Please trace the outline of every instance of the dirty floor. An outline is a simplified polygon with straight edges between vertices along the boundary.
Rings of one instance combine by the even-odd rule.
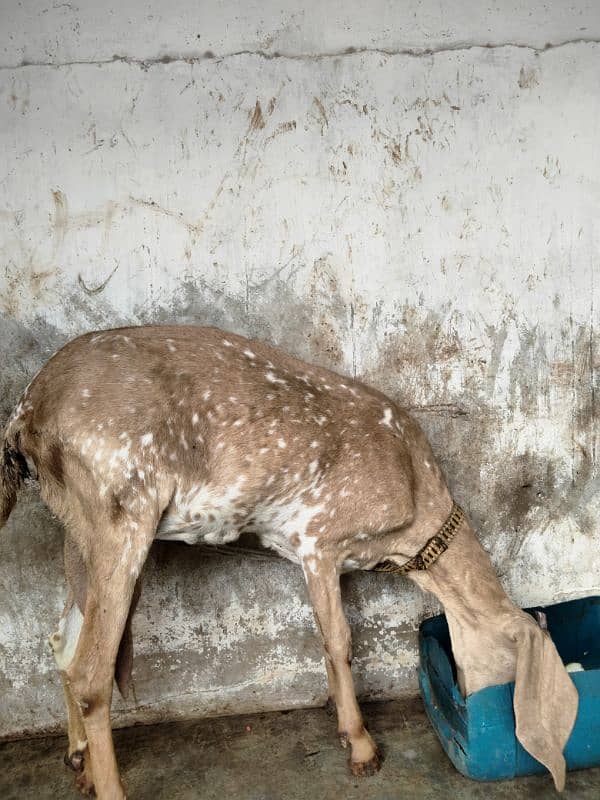
[[[301,710],[122,729],[115,733],[117,753],[129,800],[223,800],[228,797],[237,800],[401,800],[432,800],[468,798],[475,800],[513,800],[558,798],[548,776],[485,784],[471,781],[458,774],[447,759],[427,721],[420,700],[364,705],[366,722],[384,754],[384,766],[376,776],[359,780],[352,777],[346,767],[346,753],[340,748],[335,735],[335,721],[326,709]],[[55,737],[0,744],[0,799],[7,800],[56,800],[75,797],[72,774],[61,765],[66,739]],[[600,796],[600,768],[569,773],[564,800],[598,800]]]

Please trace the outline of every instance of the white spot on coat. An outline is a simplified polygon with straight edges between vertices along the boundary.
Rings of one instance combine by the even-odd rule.
[[[388,407],[384,408],[384,413],[382,418],[379,423],[388,427],[392,428],[392,409]]]
[[[266,378],[270,383],[275,384],[287,385],[286,381],[277,377],[272,371],[268,371],[265,375]]]

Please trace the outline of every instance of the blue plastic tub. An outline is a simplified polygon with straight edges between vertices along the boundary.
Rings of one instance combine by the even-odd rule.
[[[526,752],[516,739],[513,706],[514,682],[486,688],[463,699],[456,681],[456,671],[446,619],[443,615],[425,621],[420,628],[419,641],[420,655],[419,682],[427,714],[449,758],[461,773],[476,780],[497,780],[547,772],[546,768]],[[600,597],[591,597],[527,611],[541,610],[545,612],[551,636],[564,663],[580,662],[586,671],[570,673],[579,693],[579,709],[575,725],[564,752],[568,770],[600,766]]]

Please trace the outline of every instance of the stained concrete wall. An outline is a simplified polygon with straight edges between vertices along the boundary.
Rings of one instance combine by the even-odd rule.
[[[171,321],[212,323],[273,342],[300,356],[365,379],[410,407],[432,440],[456,498],[469,510],[510,594],[521,604],[547,602],[599,591],[598,342],[600,208],[600,14],[595,3],[500,3],[484,13],[476,2],[358,3],[253,4],[172,2],[85,3],[3,3],[0,39],[0,425],[33,373],[55,349],[77,332],[126,323]],[[204,557],[184,545],[159,544],[148,559],[145,589],[136,620],[136,700],[115,703],[117,723],[321,703],[326,695],[321,653],[297,567]],[[64,721],[60,687],[46,642],[64,601],[60,529],[29,489],[0,540],[0,735],[56,729]],[[401,579],[364,574],[345,579],[347,607],[355,634],[355,677],[363,697],[392,697],[415,690],[415,627],[437,606]]]

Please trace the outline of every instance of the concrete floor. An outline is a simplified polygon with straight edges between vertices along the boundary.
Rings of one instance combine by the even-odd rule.
[[[548,776],[485,784],[471,781],[457,773],[444,754],[426,718],[419,699],[408,701],[372,704],[364,707],[366,722],[384,754],[384,766],[376,776],[359,780],[352,777],[346,767],[346,753],[340,748],[335,733],[335,721],[326,709],[302,710],[123,729],[115,732],[117,754],[130,800],[223,800],[228,797],[237,800],[367,800],[466,798],[477,800],[520,800],[558,797]],[[72,774],[61,765],[66,739],[55,737],[0,744],[0,799],[5,800],[53,800],[75,797]],[[600,796],[600,768],[568,774],[565,800],[597,800]]]

